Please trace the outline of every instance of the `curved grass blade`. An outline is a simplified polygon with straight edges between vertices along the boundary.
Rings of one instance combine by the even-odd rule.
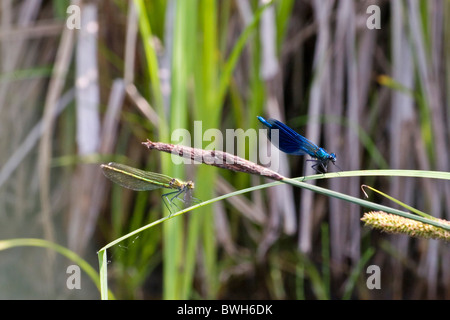
[[[363,184],[362,186],[361,184],[361,188],[367,198],[368,198],[368,196],[364,189],[365,187],[368,188],[373,191],[376,192],[392,201],[409,210],[416,214],[429,219],[437,219],[432,216],[419,210],[404,203],[380,191],[372,187]]]

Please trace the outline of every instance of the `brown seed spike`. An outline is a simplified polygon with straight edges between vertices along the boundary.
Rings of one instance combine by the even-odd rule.
[[[170,153],[199,162],[210,165],[238,172],[242,172],[252,174],[263,176],[278,181],[285,179],[286,178],[274,171],[250,161],[228,153],[216,150],[208,150],[164,143],[160,142],[153,142],[147,139],[147,141],[142,143],[148,148]]]

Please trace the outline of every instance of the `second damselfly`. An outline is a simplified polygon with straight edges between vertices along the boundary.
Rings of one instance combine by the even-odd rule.
[[[192,200],[199,201],[196,199],[191,197],[191,190],[194,189],[194,182],[190,181],[185,182],[181,180],[157,173],[142,170],[129,166],[117,163],[111,162],[110,163],[101,165],[104,175],[112,181],[122,186],[123,187],[137,191],[144,191],[162,188],[168,189],[172,189],[176,190],[162,195],[163,200],[167,208],[172,212],[167,204],[172,204],[178,207],[173,201],[176,199],[188,204]],[[183,194],[183,198],[178,197]]]

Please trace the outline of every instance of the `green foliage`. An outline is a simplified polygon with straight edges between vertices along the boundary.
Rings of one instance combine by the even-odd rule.
[[[391,236],[364,227],[360,220],[363,207],[404,214],[375,195],[371,201],[361,199],[360,184],[368,184],[432,216],[449,218],[448,147],[450,72],[450,18],[450,1],[381,2],[382,30],[368,30],[364,24],[366,3],[357,1],[340,1],[315,7],[315,2],[290,0],[264,1],[147,0],[92,2],[97,9],[96,53],[82,61],[84,44],[79,33],[69,32],[63,21],[70,1],[6,2],[1,11],[6,18],[1,39],[4,70],[0,79],[0,136],[9,138],[0,141],[0,209],[5,241],[14,247],[39,245],[71,257],[65,246],[80,254],[75,260],[97,285],[101,278],[101,298],[111,298],[110,289],[120,299],[217,299],[221,298],[326,299],[371,299],[377,294],[364,287],[365,265],[380,260],[388,282],[396,283],[381,293],[383,298],[432,298],[449,296],[450,288],[444,278],[445,254],[440,242]],[[175,165],[168,154],[145,150],[140,143],[146,139],[177,144],[170,134],[183,127],[193,134],[194,121],[202,121],[202,136],[207,129],[258,129],[257,115],[278,118],[336,154],[343,171],[269,183],[255,177],[203,165]],[[136,193],[108,183],[100,173],[99,164],[114,161],[196,182],[195,194],[203,203],[169,217],[158,192]],[[81,81],[85,78],[76,70],[86,62],[98,61],[96,74],[88,84],[97,89],[101,103],[96,111],[101,130],[83,132],[80,125],[93,119],[79,118]],[[305,175],[304,157],[289,156],[279,169],[287,177]],[[6,270],[28,275],[26,264],[1,258],[1,284],[12,278]],[[99,142],[97,150],[81,155],[78,136],[84,134]],[[261,72],[268,63],[267,44],[272,45],[278,70],[272,78]],[[93,255],[99,246],[100,276],[81,257]],[[406,217],[447,230],[439,221],[406,213]],[[52,259],[42,259],[38,252],[34,264],[50,270]],[[15,240],[42,237],[49,242],[32,244]],[[262,29],[264,23],[272,24],[273,39]],[[50,114],[58,102],[62,105],[58,115]],[[235,147],[250,154],[248,144]],[[123,81],[122,91],[115,91],[115,85]],[[42,288],[40,276],[33,288]],[[203,149],[211,142],[202,139]],[[32,293],[40,298],[40,289]],[[121,106],[114,116],[114,106]],[[425,276],[419,270],[429,270]]]

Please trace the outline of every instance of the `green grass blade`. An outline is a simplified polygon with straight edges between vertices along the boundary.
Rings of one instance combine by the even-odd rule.
[[[239,58],[249,38],[256,29],[260,20],[262,14],[267,7],[271,5],[273,1],[271,1],[258,8],[254,15],[253,21],[246,27],[236,43],[224,67],[220,81],[218,97],[218,101],[219,105],[222,105],[231,80],[232,74],[235,68]]]
[[[319,300],[329,300],[328,291],[325,283],[319,271],[315,265],[309,260],[307,256],[299,252],[298,254],[300,261],[304,268],[304,272],[308,275],[311,282],[313,292]]]
[[[197,14],[198,4],[197,0],[174,1],[174,17],[173,46],[171,68],[170,121],[170,129],[176,129],[187,128],[188,111],[189,83],[191,73],[193,68],[192,63],[196,48],[196,36],[195,32],[197,24]],[[163,252],[163,259],[164,263],[163,268],[163,295],[164,299],[187,299],[183,295],[183,282],[186,272],[184,268],[185,250],[185,228],[183,220],[179,220],[165,224],[163,230],[163,239],[164,243]],[[174,176],[184,176],[184,166],[174,166],[171,162],[165,165],[169,167],[168,173]]]
[[[429,219],[433,219],[433,217],[421,211],[402,202],[378,190],[370,186],[366,185],[361,185],[364,192],[364,190],[363,188],[366,187],[375,192],[376,192],[392,201],[409,210],[416,214]],[[368,197],[367,193],[366,196],[367,197]]]
[[[106,250],[102,250],[98,252],[99,270],[100,274],[99,278],[100,282],[100,287],[101,299],[104,300],[108,300],[108,289],[107,268],[107,254]]]
[[[407,170],[365,170],[363,171],[355,171],[332,173],[321,174],[291,179],[285,179],[282,181],[278,181],[260,185],[240,190],[230,193],[208,200],[175,213],[169,216],[162,218],[133,231],[109,243],[99,250],[105,250],[126,239],[168,220],[188,212],[213,203],[238,195],[279,185],[283,183],[287,183],[297,187],[304,188],[315,192],[347,201],[375,210],[383,211],[399,215],[407,218],[425,223],[450,231],[450,226],[419,216],[364,200],[334,191],[308,184],[303,181],[317,179],[358,176],[400,176],[422,178],[429,178],[450,180],[450,173],[446,172]],[[327,294],[320,289],[318,293],[323,297]]]
[[[120,242],[145,230],[173,218],[198,208],[204,206],[238,195],[279,185],[283,183],[288,183],[297,187],[305,188],[309,190],[350,202],[372,209],[388,212],[433,225],[450,231],[450,227],[425,218],[385,206],[327,189],[302,182],[297,180],[307,181],[314,179],[320,179],[332,177],[356,176],[362,171],[353,171],[353,175],[351,172],[329,173],[296,178],[297,179],[286,179],[283,181],[278,181],[264,184],[240,190],[217,197],[200,203],[153,222],[123,236],[111,242],[99,250],[105,250]],[[419,172],[412,170],[369,170],[364,171],[366,176],[377,176],[390,175],[389,173],[395,171],[396,176],[421,177],[445,179],[450,180],[450,173],[445,173],[442,176],[433,171]]]
[[[148,14],[147,16],[146,2],[142,0],[136,0],[134,1],[139,17],[139,28],[142,38],[148,69],[148,73],[150,77],[153,97],[155,102],[155,108],[157,111],[159,119],[159,129],[160,139],[164,141],[168,136],[168,130],[166,118],[164,110],[164,102],[162,94],[157,54],[154,45],[153,35]]]
[[[343,299],[343,300],[347,300],[351,298],[351,293],[352,293],[357,281],[359,275],[363,274],[363,270],[364,266],[366,266],[368,262],[375,252],[375,248],[368,248],[364,253],[358,263],[354,268],[346,282],[344,290]]]
[[[310,190],[324,195],[329,196],[350,202],[357,204],[361,206],[375,210],[388,212],[394,214],[402,216],[407,218],[425,223],[450,231],[450,226],[437,221],[418,216],[410,213],[388,207],[364,200],[351,196],[338,192],[320,187],[295,180],[291,179],[284,179],[282,181],[291,185]]]

